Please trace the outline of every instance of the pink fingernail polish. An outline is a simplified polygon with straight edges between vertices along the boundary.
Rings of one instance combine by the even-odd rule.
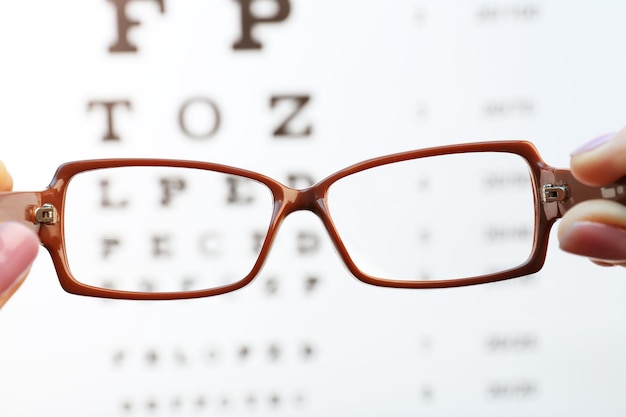
[[[0,226],[0,295],[9,289],[15,282],[28,268],[36,257],[38,251],[39,243],[37,236],[31,231],[22,225],[15,223],[5,223]]]
[[[591,140],[585,144],[573,151],[570,155],[573,156],[581,154],[592,150],[597,148],[602,145],[610,141],[616,135],[616,131],[611,133],[607,133]]]
[[[588,221],[583,221],[572,224],[569,228],[561,237],[560,242],[560,248],[565,251],[578,255],[600,260],[621,261],[626,261],[626,230],[621,228],[601,223]]]

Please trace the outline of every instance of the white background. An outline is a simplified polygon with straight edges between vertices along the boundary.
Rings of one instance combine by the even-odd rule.
[[[523,139],[534,141],[548,164],[567,166],[569,152],[595,136],[619,129],[625,123],[624,3],[618,0],[586,1],[542,0],[533,1],[291,0],[291,13],[283,22],[260,24],[252,30],[263,49],[236,51],[231,47],[241,34],[241,3],[231,0],[166,0],[163,14],[154,1],[131,1],[126,14],[142,23],[128,33],[138,53],[110,53],[107,48],[117,37],[114,5],[104,0],[4,2],[0,8],[0,157],[14,174],[17,190],[43,190],[60,162],[97,157],[131,156],[197,159],[230,164],[262,172],[285,182],[290,173],[306,173],[316,179],[364,158],[421,147],[478,140]],[[399,291],[366,286],[347,274],[316,220],[303,213],[286,222],[262,274],[247,288],[227,296],[181,302],[104,301],[68,295],[59,286],[50,260],[43,248],[25,285],[0,313],[0,415],[5,416],[316,416],[589,416],[622,416],[626,409],[625,271],[597,268],[587,261],[560,252],[553,237],[545,269],[534,276],[480,287],[427,291]],[[187,137],[178,125],[178,112],[186,99],[206,97],[218,105],[222,124],[212,137],[200,140]],[[270,97],[287,93],[312,97],[294,123],[295,129],[312,126],[311,136],[276,138],[271,133],[290,109],[270,106]],[[89,109],[89,101],[129,100],[132,109],[120,109],[115,118],[121,141],[104,143],[105,117],[102,108]],[[320,249],[304,255],[297,251],[297,235],[303,231],[320,236]],[[273,14],[276,5],[272,0],[259,0],[255,14]],[[309,277],[319,279],[313,292],[304,290]],[[199,113],[196,129],[213,120]]]

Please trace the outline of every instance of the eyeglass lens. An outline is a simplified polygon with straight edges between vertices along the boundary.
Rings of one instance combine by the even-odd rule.
[[[249,273],[256,260],[261,244],[265,238],[272,215],[273,201],[271,192],[265,185],[249,179],[212,171],[189,168],[138,166],[110,168],[84,172],[72,177],[66,192],[64,228],[66,249],[69,267],[75,279],[88,285],[127,291],[158,292],[174,292],[216,288],[239,281]],[[96,240],[85,240],[84,235],[101,237]]]
[[[453,280],[499,272],[519,266],[530,256],[533,242],[534,222],[534,200],[528,164],[524,159],[515,154],[491,152],[483,153],[478,152],[435,156],[416,159],[380,166],[343,178],[330,187],[328,199],[329,209],[335,225],[356,265],[367,274],[386,279],[408,281]]]

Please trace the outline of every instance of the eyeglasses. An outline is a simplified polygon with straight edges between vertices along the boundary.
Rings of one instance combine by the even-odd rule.
[[[338,171],[310,188],[296,190],[255,172],[212,163],[153,159],[113,159],[70,162],[59,167],[49,187],[41,192],[0,192],[0,221],[21,220],[38,232],[42,243],[50,253],[61,284],[67,292],[96,297],[135,299],[173,299],[212,296],[239,289],[252,281],[262,268],[281,222],[292,212],[308,209],[319,217],[350,273],[363,282],[379,286],[403,288],[444,288],[492,282],[530,274],[540,270],[545,260],[549,231],[554,222],[576,203],[593,198],[624,200],[624,183],[597,188],[580,184],[568,170],[547,166],[531,142],[507,141],[455,145],[410,151],[371,159]]]

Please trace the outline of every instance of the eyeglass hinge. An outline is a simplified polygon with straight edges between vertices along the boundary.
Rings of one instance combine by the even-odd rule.
[[[46,225],[55,224],[58,220],[58,216],[57,209],[51,204],[47,203],[42,206],[35,208],[34,213],[34,224],[42,224]]]
[[[545,184],[542,188],[542,200],[544,203],[555,202],[561,202],[566,201],[569,197],[569,190],[567,185],[561,185]]]

